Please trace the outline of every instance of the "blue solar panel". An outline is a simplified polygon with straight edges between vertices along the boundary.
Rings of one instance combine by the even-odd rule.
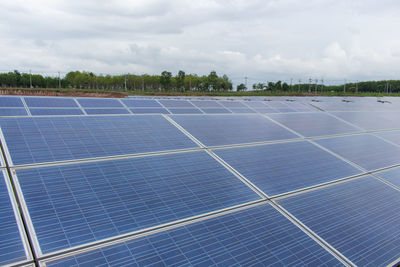
[[[168,108],[171,107],[182,107],[195,108],[189,101],[185,100],[158,100],[161,104]]]
[[[259,101],[247,101],[243,103],[247,104],[246,105],[252,108],[267,108],[268,106],[267,107],[266,103]]]
[[[220,114],[233,113],[228,110],[224,108],[203,108],[201,109],[204,113],[209,114]]]
[[[166,231],[77,255],[47,263],[47,267],[76,266],[92,266],[96,265],[113,266],[123,266],[127,265],[142,266],[332,266],[341,265],[340,262],[268,204],[255,207]]]
[[[297,138],[297,136],[278,125],[259,115],[184,115],[170,115],[174,120],[188,131],[201,142],[207,146],[227,145],[234,144],[257,142]]]
[[[400,229],[399,225],[400,217],[400,195],[398,191],[371,177],[365,177],[313,191],[278,201],[280,204],[312,230],[358,266],[385,266],[400,257]]]
[[[209,100],[205,100],[201,101],[202,100],[197,101],[195,100],[190,101],[195,105],[200,108],[223,108],[223,106],[222,106],[216,101]]]
[[[114,107],[123,108],[123,105],[116,99],[103,99],[99,98],[95,99],[91,98],[77,98],[78,101],[81,106],[86,108],[109,107]]]
[[[244,105],[242,101],[220,101],[218,102],[224,106],[224,107],[231,108],[246,108],[248,107]]]
[[[163,114],[171,114],[164,108],[130,108],[130,109],[133,113],[140,114],[156,114],[154,113]]]
[[[90,108],[92,109],[85,109],[85,111],[88,115],[105,114],[130,114],[128,110],[123,108],[119,109],[108,108],[98,109]]]
[[[19,231],[10,198],[8,190],[6,186],[4,172],[0,171],[0,235],[0,265],[9,264],[14,262],[21,261],[27,259],[24,248]]]
[[[297,132],[306,137],[311,137],[328,135],[341,134],[355,132],[360,132],[361,130],[350,125],[333,117],[323,113],[297,113],[293,114],[271,114],[268,116],[289,128]]]
[[[294,112],[298,112],[294,109],[290,108],[275,108],[278,112],[285,113]]]
[[[292,143],[287,143],[217,150],[213,151],[219,156],[248,179],[265,193],[271,196],[327,182],[361,173],[361,171],[347,163],[335,157],[329,153],[308,142],[294,142]]]
[[[277,113],[278,111],[274,109],[270,108],[255,108],[253,109],[259,113]]]
[[[78,108],[78,106],[74,100],[73,98],[69,98],[43,97],[25,97],[24,99],[28,107],[67,107],[74,108],[72,107]]]
[[[202,111],[196,108],[169,108],[169,111],[173,114],[203,114]]]
[[[400,168],[396,168],[386,171],[377,173],[377,175],[385,180],[398,187],[399,189],[400,187]]]
[[[23,103],[19,97],[14,97],[0,96],[0,107],[24,107]]]
[[[180,149],[196,147],[194,143],[163,117],[159,115],[141,116],[92,116],[58,117],[4,118],[0,120],[0,125],[3,131],[14,164],[24,164],[88,158],[106,156]]]
[[[30,108],[30,112],[33,116],[46,115],[83,115],[83,112],[79,109],[70,108],[68,109],[64,109],[60,108],[56,109],[46,108],[47,109],[37,108]]]
[[[248,108],[230,108],[230,111],[232,111],[232,113],[255,113],[257,112],[252,109]]]
[[[376,133],[374,134],[389,141],[398,145],[400,145],[400,131],[392,131],[390,132],[384,132]]]
[[[25,108],[0,108],[0,116],[26,116],[28,115]]]
[[[398,164],[400,164],[400,148],[393,145],[372,135],[364,134],[363,135],[359,135],[316,140],[317,143],[327,148],[345,158],[368,170],[374,170]]]
[[[259,199],[258,195],[205,152],[189,152],[178,154],[108,161],[51,167],[17,170],[18,177],[25,199],[42,251],[46,253],[122,234],[240,204]]]
[[[122,102],[128,107],[161,107],[161,106],[157,101],[153,100],[136,100],[126,99],[122,99]]]

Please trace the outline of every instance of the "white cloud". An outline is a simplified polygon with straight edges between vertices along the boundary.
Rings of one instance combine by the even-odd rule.
[[[244,76],[252,77],[253,82],[282,79],[295,79],[322,78],[326,80],[349,79],[375,79],[398,78],[396,70],[400,68],[400,40],[397,27],[400,23],[398,15],[400,4],[393,0],[376,1],[314,0],[307,1],[285,0],[238,0],[224,1],[208,0],[195,2],[188,0],[167,1],[159,0],[70,1],[52,0],[5,0],[0,2],[0,71],[16,69],[47,73],[65,72],[71,70],[89,70],[98,73],[160,73],[163,69],[176,72],[180,69],[193,73],[206,74],[215,69],[220,74],[226,73],[236,81],[242,81]]]

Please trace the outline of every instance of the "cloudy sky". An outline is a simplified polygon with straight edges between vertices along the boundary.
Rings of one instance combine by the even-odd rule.
[[[53,75],[59,71],[63,73],[73,70],[85,70],[103,74],[142,73],[157,74],[167,69],[175,74],[180,68],[188,73],[207,74],[213,69],[219,74],[226,74],[236,83],[248,78],[249,83],[282,79],[295,82],[309,78],[324,79],[325,83],[345,80],[400,79],[400,2],[396,0],[254,0],[218,1],[204,0],[200,1],[182,0],[167,1],[157,0],[77,0],[0,0],[0,71],[18,70]]]

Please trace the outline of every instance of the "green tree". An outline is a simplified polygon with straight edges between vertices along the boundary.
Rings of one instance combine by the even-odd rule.
[[[161,72],[160,83],[164,90],[168,91],[170,89],[171,85],[171,80],[172,76],[171,72],[165,71]]]
[[[237,86],[237,91],[243,91],[247,90],[246,86],[244,86],[246,85],[242,83],[238,85]]]

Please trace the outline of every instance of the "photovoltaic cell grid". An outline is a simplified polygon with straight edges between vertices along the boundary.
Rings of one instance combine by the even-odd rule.
[[[130,108],[130,111],[135,114],[157,114],[155,113],[162,114],[171,114],[164,108],[158,108],[154,107],[156,108]]]
[[[32,115],[35,116],[45,116],[52,115],[50,116],[65,115],[83,115],[83,113],[81,109],[69,108],[68,109],[60,108],[55,109],[51,108],[30,108],[29,110]]]
[[[363,135],[358,135],[323,139],[317,140],[315,142],[349,160],[357,164],[363,168],[370,171],[394,165],[400,164],[400,148],[377,137],[369,134],[361,134]]]
[[[161,107],[161,106],[157,101],[153,100],[132,100],[122,99],[121,101],[128,107],[135,107],[133,108],[140,107]]]
[[[25,108],[0,108],[0,116],[26,116],[28,115]]]
[[[385,139],[386,140],[395,144],[400,145],[400,131],[391,131],[389,132],[383,132],[375,133],[375,135]]]
[[[6,118],[0,119],[0,126],[7,141],[7,145],[15,165],[78,159],[129,154],[191,148],[197,146],[173,125],[160,115],[142,116],[101,116],[87,117],[83,116],[73,117],[58,117]]]
[[[389,182],[400,189],[400,168],[397,168],[393,169],[382,172],[377,173],[377,176]]]
[[[166,231],[97,250],[47,263],[47,267],[76,266],[121,266],[125,265],[144,266],[341,266],[340,262],[268,204],[255,207]]]
[[[272,196],[316,185],[361,173],[361,171],[327,152],[306,141],[298,142],[267,145],[217,150],[213,151],[237,171],[238,171],[266,194]]]
[[[19,97],[13,97],[1,96],[0,99],[0,107],[4,108],[5,107],[24,107],[24,105],[22,101]]]
[[[82,107],[87,108],[93,108],[110,107],[123,108],[123,106],[118,100],[118,99],[90,98],[77,98],[77,100]]]
[[[24,99],[27,106],[31,108],[32,107],[40,108],[47,107],[68,108],[78,108],[77,104],[73,98],[68,98],[48,97],[25,97]]]
[[[259,115],[215,115],[211,116],[203,115],[171,115],[170,117],[206,146],[211,146],[226,145],[246,143],[266,141],[298,138],[297,136],[289,131],[269,120]]]
[[[19,230],[7,187],[5,181],[8,178],[4,176],[5,172],[0,171],[0,233],[0,265],[10,264],[14,262],[22,261],[27,259]]]
[[[80,164],[17,170],[17,175],[42,251],[46,253],[158,225],[233,206],[259,199],[258,195],[205,152],[189,152],[168,155]]]
[[[108,108],[98,109],[92,108],[90,109],[85,109],[85,112],[89,115],[95,115],[112,114],[130,114],[128,110],[122,108],[116,109],[118,108]]]
[[[400,112],[335,112],[334,115],[339,117],[366,130],[374,130],[395,129],[400,129]]]
[[[353,180],[288,198],[280,200],[280,204],[312,230],[358,266],[384,266],[400,258],[399,244],[400,240],[400,229],[398,223],[400,219],[400,192],[381,182],[371,177]]]

